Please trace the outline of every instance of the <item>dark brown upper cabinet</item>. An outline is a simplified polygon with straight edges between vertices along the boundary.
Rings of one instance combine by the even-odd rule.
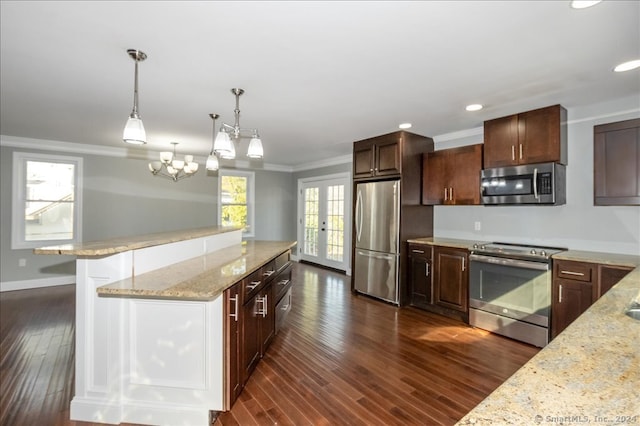
[[[389,135],[389,136],[362,141],[354,144],[354,179],[400,175],[401,171],[401,163],[400,142],[397,137]]]
[[[484,122],[484,168],[489,168],[548,162],[567,164],[567,142],[566,109],[559,104],[543,108],[491,120]]]
[[[624,121],[594,126],[594,205],[640,205],[640,119],[633,119]]]
[[[476,144],[467,146],[435,151],[424,154],[423,161],[422,204],[431,205],[480,205],[480,175],[482,163],[483,144]]]

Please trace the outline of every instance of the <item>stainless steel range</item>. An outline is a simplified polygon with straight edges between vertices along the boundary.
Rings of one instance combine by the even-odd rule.
[[[567,249],[555,247],[548,247],[521,245],[506,243],[473,244],[469,261],[470,284],[469,295],[469,324],[474,326],[543,348],[549,341],[551,294],[551,256]]]

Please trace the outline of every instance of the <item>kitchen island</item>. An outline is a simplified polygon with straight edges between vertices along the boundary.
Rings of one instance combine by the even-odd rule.
[[[626,310],[634,300],[640,300],[640,257],[569,250],[553,257],[554,259],[604,263],[614,265],[635,266],[634,270],[606,293],[526,364],[463,418],[459,421],[458,425],[497,425],[552,424],[575,425],[581,424],[634,425],[640,424],[640,392],[637,387],[640,382],[640,322],[624,314]]]
[[[33,251],[37,254],[76,255],[76,371],[75,394],[71,403],[71,419],[116,424],[123,422],[147,424],[209,424],[210,412],[225,410],[225,353],[223,292],[231,286],[259,270],[265,265],[291,249],[295,242],[242,241],[241,229],[213,227],[80,244],[40,248]]]

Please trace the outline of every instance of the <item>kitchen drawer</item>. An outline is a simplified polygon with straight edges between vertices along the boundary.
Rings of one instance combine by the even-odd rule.
[[[419,244],[409,244],[408,249],[408,254],[411,256],[420,257],[428,259],[431,259],[432,255],[432,249],[433,249],[431,245]]]
[[[554,261],[554,278],[560,278],[568,280],[587,282],[591,283],[594,280],[597,268],[595,264],[581,262],[561,260]]]
[[[291,251],[289,250],[275,258],[275,267],[276,271],[279,271],[283,268],[290,262],[291,258]]]
[[[261,289],[263,282],[262,275],[263,271],[262,267],[244,278],[242,287],[243,295],[243,301],[247,302]]]
[[[291,309],[292,303],[292,290],[290,286],[282,298],[277,304],[275,308],[275,332],[278,333]]]
[[[277,303],[292,285],[291,276],[292,269],[290,264],[278,274],[274,281],[273,285],[275,288],[275,299]]]

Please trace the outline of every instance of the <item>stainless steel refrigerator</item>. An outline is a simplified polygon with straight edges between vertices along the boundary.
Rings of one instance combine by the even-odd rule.
[[[400,180],[358,183],[355,192],[356,199],[355,212],[355,249],[353,278],[354,282],[354,287],[357,292],[369,295],[399,305],[399,258],[400,254],[399,235],[400,205]]]

